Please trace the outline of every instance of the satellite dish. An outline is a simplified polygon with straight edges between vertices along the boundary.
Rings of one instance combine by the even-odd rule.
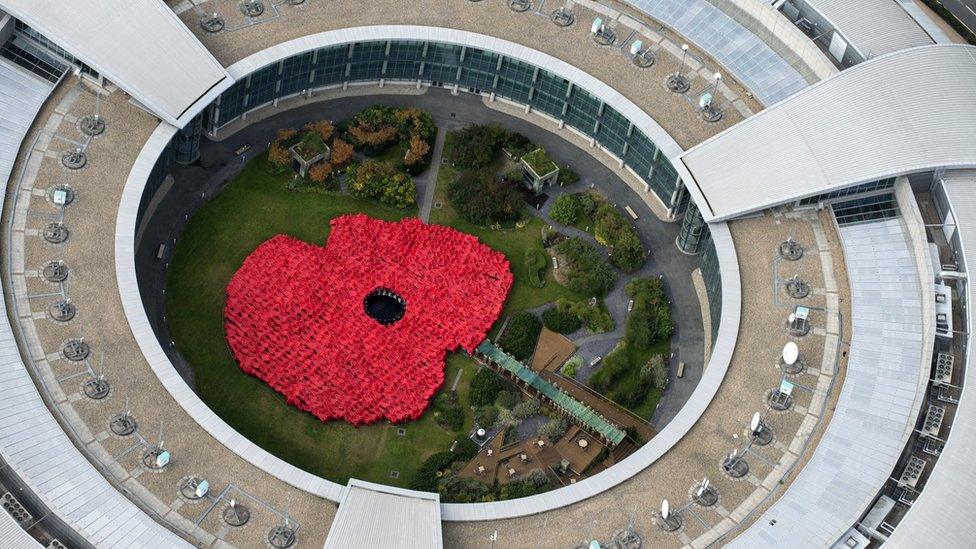
[[[695,493],[695,495],[699,497],[703,494],[707,487],[707,479],[705,479],[699,486]]]
[[[730,460],[734,460],[737,455],[737,449],[733,449],[730,454],[729,457]]]
[[[661,515],[664,520],[668,519],[670,515],[670,506],[668,500],[664,499],[661,504]]]
[[[757,412],[753,415],[750,426],[752,432],[757,432],[760,426],[760,414],[761,413]]]
[[[681,45],[681,49],[683,52],[687,52],[689,48],[688,43],[687,45],[686,43]]]
[[[793,313],[791,313],[788,317],[788,321],[791,323],[795,321],[796,319],[796,315]]]
[[[709,488],[710,484],[707,478],[707,477],[703,479],[702,488],[702,492],[703,492]]]
[[[785,364],[790,365],[795,364],[799,357],[799,350],[797,344],[791,341],[785,344],[782,353],[782,357]],[[795,319],[795,315],[790,314],[790,318],[791,323]]]
[[[722,76],[721,73],[717,72],[715,73],[714,74],[714,78],[716,81],[720,81],[722,80]]]
[[[601,18],[596,18],[591,26],[591,32],[592,34],[596,34],[601,28],[603,26],[603,22]]]
[[[642,49],[642,40],[635,40],[632,44],[630,50],[630,55],[634,56],[638,55]]]

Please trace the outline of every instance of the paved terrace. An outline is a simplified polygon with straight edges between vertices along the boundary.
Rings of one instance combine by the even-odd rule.
[[[24,268],[14,274],[31,356],[55,387],[55,399],[78,431],[86,447],[108,465],[115,478],[174,526],[190,531],[203,544],[216,543],[216,536],[237,547],[263,546],[262,534],[277,518],[257,503],[252,503],[252,525],[242,530],[222,526],[218,511],[209,515],[198,530],[193,526],[208,506],[187,501],[176,495],[180,479],[192,474],[208,478],[215,493],[232,483],[277,509],[286,509],[302,526],[300,536],[314,546],[322,542],[336,509],[334,505],[281,482],[245,462],[209,437],[165,391],[146,363],[128,329],[116,288],[112,223],[120,193],[133,159],[156,122],[115,94],[102,104],[109,131],[89,146],[89,166],[78,172],[65,172],[53,154],[60,151],[56,145],[34,152],[45,158],[35,173],[28,174],[20,197],[26,226],[22,237]],[[746,479],[734,481],[721,474],[720,460],[732,447],[741,447],[750,415],[764,407],[765,392],[780,383],[775,361],[787,337],[782,328],[787,309],[774,305],[773,259],[776,242],[791,233],[809,249],[800,263],[779,266],[781,279],[798,272],[818,289],[810,304],[827,306],[826,294],[847,291],[824,282],[824,272],[832,273],[830,257],[840,257],[835,238],[817,218],[766,217],[733,223],[732,232],[742,265],[743,321],[738,344],[723,388],[691,433],[657,463],[615,489],[575,505],[541,515],[490,523],[444,523],[445,539],[449,546],[480,546],[495,528],[506,544],[569,546],[592,538],[607,539],[631,517],[651,543],[668,547],[696,540],[700,545],[752,518],[751,512],[783,478],[787,463],[802,460],[807,434],[820,432],[818,419],[828,399],[822,381],[831,377],[837,337],[824,331],[826,315],[814,314],[815,332],[799,342],[804,356],[811,365],[827,364],[822,375],[816,366],[795,381],[818,391],[798,394],[793,411],[768,417],[778,442],[747,456],[752,471]],[[126,396],[143,435],[154,442],[159,423],[166,422],[166,447],[174,454],[174,462],[164,473],[149,472],[137,462],[140,451],[124,453],[134,445],[133,437],[119,438],[107,433],[108,417],[122,410]],[[700,520],[687,515],[685,529],[677,536],[665,534],[649,522],[657,500],[666,497],[677,504],[686,501],[692,481],[707,474],[722,495],[719,507],[696,511]],[[62,256],[71,268],[68,293],[80,312],[72,322],[60,325],[44,317],[48,299],[25,299],[25,291],[35,295],[52,289],[37,276],[41,264]],[[94,364],[113,384],[112,396],[96,403],[79,395],[80,378],[54,382],[81,369],[58,352],[64,340],[81,335],[92,345]],[[78,200],[67,209],[66,221],[72,232],[70,240],[60,248],[46,243],[37,233],[54,207],[41,195],[51,181],[67,181],[78,193]],[[59,111],[46,119],[61,135],[78,137],[74,121],[93,108],[93,96],[81,91],[64,94]],[[237,501],[250,501],[239,491]],[[785,465],[773,466],[783,457]]]
[[[627,18],[634,25],[645,25],[645,30],[631,40],[639,38],[657,51],[658,60],[652,68],[639,69],[632,64],[627,53],[630,44],[621,42],[631,33],[620,21],[617,32],[624,50],[597,45],[589,35],[590,24],[599,14],[575,5],[577,23],[568,28],[559,28],[533,9],[521,14],[511,11],[503,1],[476,2],[443,0],[414,1],[404,0],[309,0],[298,7],[280,6],[279,17],[272,19],[271,13],[252,26],[211,34],[201,30],[198,21],[203,12],[216,12],[225,17],[229,29],[245,24],[236,0],[211,0],[180,15],[187,25],[225,66],[279,43],[319,32],[370,25],[419,25],[489,34],[563,59],[611,86],[650,115],[685,149],[729,127],[762,106],[747,96],[745,90],[728,75],[720,88],[724,95],[723,106],[727,114],[720,123],[710,125],[697,120],[697,96],[712,83],[711,76],[719,67],[714,61],[699,62],[709,56],[693,49],[689,51],[685,73],[696,71],[691,90],[683,97],[673,95],[664,86],[665,78],[678,70],[681,52],[676,44],[650,28],[661,28],[660,24]],[[549,0],[545,5],[546,13],[562,4]]]
[[[72,173],[61,167],[59,157],[68,145],[59,139],[47,140],[32,151],[32,160],[17,198],[15,225],[25,229],[13,233],[13,249],[18,253],[12,274],[14,291],[26,340],[20,342],[52,390],[52,397],[81,439],[76,441],[107,468],[115,485],[129,492],[156,515],[204,546],[219,545],[217,537],[237,547],[265,547],[264,534],[281,519],[271,510],[287,511],[301,526],[299,536],[320,547],[337,506],[277,480],[212,441],[172,398],[149,368],[127,325],[117,289],[114,262],[114,221],[121,192],[132,163],[158,121],[129,103],[123,93],[114,93],[100,105],[109,129],[88,146],[88,166]],[[57,89],[56,109],[36,121],[34,131],[43,127],[69,139],[82,140],[76,120],[93,111],[95,95],[69,78]],[[227,502],[222,502],[196,527],[211,501],[190,502],[177,494],[180,481],[191,474],[208,479],[213,495],[232,485],[240,488],[226,494],[251,509],[251,522],[244,528],[227,528],[220,517]],[[152,443],[158,440],[161,422],[165,424],[165,447],[173,454],[172,464],[162,472],[148,471],[141,463],[143,448],[134,448],[137,436],[117,437],[108,430],[109,418],[123,410],[127,398],[141,435]],[[92,349],[90,364],[112,384],[112,392],[105,400],[93,401],[81,395],[81,385],[87,377],[69,377],[84,370],[84,364],[66,360],[60,351],[63,341],[83,336]],[[71,322],[61,323],[49,319],[45,311],[56,298],[49,295],[58,288],[39,276],[45,262],[62,258],[70,268],[66,292],[79,312]],[[68,183],[78,196],[67,208],[64,220],[70,231],[68,242],[56,246],[45,241],[39,232],[57,211],[45,193],[55,183]],[[4,228],[14,201],[9,200]],[[27,295],[48,294],[28,299]],[[249,496],[259,498],[267,507]]]

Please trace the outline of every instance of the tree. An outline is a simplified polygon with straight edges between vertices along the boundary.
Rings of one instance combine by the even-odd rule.
[[[281,169],[288,167],[292,160],[291,156],[287,149],[283,147],[280,140],[274,140],[268,150],[268,161],[275,167]]]
[[[555,251],[564,259],[565,265],[561,266],[569,288],[585,296],[602,297],[606,295],[612,287],[616,279],[616,275],[611,269],[604,258],[595,248],[585,241],[577,237],[572,237],[554,246]]]
[[[595,220],[594,235],[598,242],[604,245],[613,245],[616,241],[620,232],[627,227],[627,223],[621,214],[617,211],[615,207],[609,204],[603,204],[596,209]]]
[[[499,414],[498,408],[492,404],[491,405],[480,406],[475,409],[474,414],[475,423],[479,426],[487,429],[492,427],[495,423]]]
[[[578,195],[573,194],[559,196],[549,211],[549,216],[554,222],[566,225],[571,225],[575,224],[582,214],[582,205]]]
[[[325,181],[332,174],[332,165],[326,162],[319,162],[309,168],[308,173],[309,179],[314,182],[321,183]]]
[[[372,199],[401,209],[416,203],[416,186],[410,176],[398,170],[390,163],[371,160],[350,166],[347,171],[348,176],[347,181],[351,194],[358,197]]]
[[[423,162],[430,149],[430,145],[418,136],[414,136],[410,138],[409,144],[409,148],[404,157],[404,166],[412,166]]]
[[[517,405],[512,409],[512,413],[515,418],[519,420],[523,420],[539,413],[541,406],[540,401],[534,398],[525,400]]]
[[[297,131],[291,128],[279,128],[276,133],[276,139],[283,142],[287,141],[291,139],[297,135]]]
[[[523,204],[520,194],[513,184],[495,179],[494,174],[486,170],[471,170],[463,173],[448,185],[448,198],[453,208],[463,219],[481,226],[485,226],[518,219],[521,214]]]
[[[627,286],[627,293],[634,299],[634,307],[627,322],[627,327],[625,338],[627,342],[642,350],[648,350],[657,342],[669,339],[673,333],[674,325],[664,293],[662,280],[658,278],[633,279]]]
[[[545,424],[539,428],[539,436],[546,438],[551,442],[554,443],[560,439],[565,433],[568,428],[568,423],[566,419],[559,417],[561,418],[551,419]]]
[[[322,120],[320,121],[306,123],[305,129],[311,132],[318,134],[321,138],[323,142],[327,142],[332,137],[334,129],[330,121]]]
[[[422,463],[410,483],[410,488],[417,490],[432,492],[437,490],[439,477],[437,473],[446,469],[455,461],[455,455],[449,451],[444,451],[433,454]]]
[[[424,141],[429,141],[434,134],[435,126],[432,118],[428,112],[417,108],[400,108],[395,111],[395,117],[400,128],[401,137],[405,139],[416,137]]]
[[[330,161],[335,167],[340,168],[344,166],[350,162],[354,155],[354,149],[352,145],[343,140],[336,138],[332,144]]]
[[[659,354],[653,354],[648,361],[642,368],[641,375],[642,378],[646,376],[650,381],[652,386],[658,389],[664,389],[668,379],[668,369],[664,361],[663,355]],[[645,375],[645,369],[647,372]]]
[[[502,381],[498,374],[487,368],[481,368],[475,375],[471,383],[469,395],[470,402],[472,406],[485,406],[494,403],[498,394],[502,389]]]
[[[510,410],[516,406],[519,402],[518,394],[511,391],[502,390],[498,394],[495,401],[496,405]]]
[[[479,447],[474,441],[467,437],[463,437],[458,440],[454,450],[454,454],[457,461],[467,461],[473,458],[478,453]]]
[[[369,153],[378,153],[394,143],[399,135],[398,122],[395,109],[387,106],[372,106],[362,111],[355,116],[347,132],[356,144],[367,149]]]
[[[582,319],[570,312],[561,310],[557,307],[552,307],[543,312],[542,318],[545,327],[555,332],[562,334],[567,334],[577,331],[582,325]]]
[[[646,253],[636,233],[632,230],[628,230],[620,234],[614,246],[611,258],[611,263],[625,272],[633,272],[640,268],[644,263]]]
[[[511,319],[503,334],[499,339],[499,346],[508,353],[518,360],[527,359],[534,351],[542,326],[538,318],[532,313],[523,311],[514,315]]]
[[[472,125],[455,132],[448,158],[451,163],[463,169],[473,169],[487,167],[497,156],[507,136],[507,132],[499,126],[491,125]]]

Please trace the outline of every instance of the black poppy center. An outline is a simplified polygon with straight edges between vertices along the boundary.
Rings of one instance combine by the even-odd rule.
[[[406,303],[404,299],[390,289],[380,287],[369,293],[364,299],[364,305],[365,313],[378,322],[383,325],[390,325],[398,321],[405,315]]]

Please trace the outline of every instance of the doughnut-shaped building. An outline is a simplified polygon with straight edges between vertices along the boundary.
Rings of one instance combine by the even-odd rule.
[[[3,184],[0,350],[0,547],[478,547],[496,543],[514,547],[868,547],[967,547],[976,513],[976,477],[966,459],[976,439],[976,397],[967,385],[972,310],[968,266],[976,240],[976,50],[921,5],[909,1],[747,0],[566,0],[103,0],[96,2],[0,0],[0,178]],[[422,106],[457,123],[501,121],[573,155],[587,158],[647,242],[662,230],[670,240],[652,251],[690,314],[677,318],[679,353],[649,441],[605,470],[541,494],[505,501],[446,504],[438,495],[351,479],[341,485],[285,461],[238,432],[199,398],[166,334],[161,288],[172,247],[190,215],[236,172],[235,151],[251,159],[271,143],[274,119],[364,100]],[[184,177],[207,150],[223,150],[224,162],[205,177]],[[580,429],[603,434],[595,425],[579,414]],[[505,361],[479,346],[480,360]]]

